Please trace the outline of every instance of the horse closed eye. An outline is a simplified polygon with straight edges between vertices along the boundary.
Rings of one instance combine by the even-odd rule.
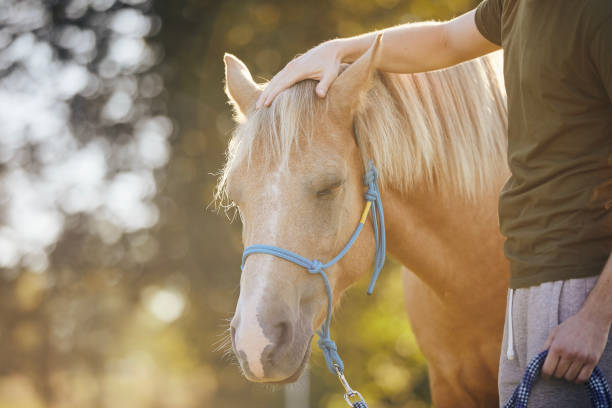
[[[320,198],[324,199],[326,198],[330,198],[337,192],[339,188],[342,184],[342,182],[337,182],[330,186],[317,192],[317,197]]]

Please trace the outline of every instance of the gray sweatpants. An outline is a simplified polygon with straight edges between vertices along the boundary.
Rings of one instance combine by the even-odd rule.
[[[569,317],[578,312],[597,281],[598,276],[585,278],[550,282],[527,288],[514,289],[511,297],[509,292],[508,300],[512,299],[512,304],[507,303],[506,316],[501,354],[500,358],[499,381],[500,407],[506,403],[521,380],[527,365],[542,349],[551,330]],[[529,401],[529,408],[546,407],[573,408],[590,407],[591,403],[585,386],[554,378],[546,379],[540,378],[534,385]],[[598,365],[610,383],[612,383],[612,336],[609,336],[607,346]],[[514,359],[508,359],[509,333],[510,329],[508,315],[512,309],[512,326]]]

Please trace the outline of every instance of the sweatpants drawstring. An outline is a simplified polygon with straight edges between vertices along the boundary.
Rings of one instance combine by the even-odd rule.
[[[513,290],[514,289],[510,288],[508,298],[508,331],[507,360],[514,360],[515,356],[514,348],[513,331],[512,307],[513,301]]]

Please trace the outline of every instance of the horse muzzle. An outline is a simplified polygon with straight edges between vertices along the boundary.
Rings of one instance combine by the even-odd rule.
[[[262,307],[237,311],[230,325],[231,338],[233,350],[240,364],[244,376],[250,381],[268,383],[288,383],[296,381],[299,377],[307,363],[310,353],[310,345],[313,337],[312,323],[302,318],[295,318],[288,307],[279,303],[273,306]]]

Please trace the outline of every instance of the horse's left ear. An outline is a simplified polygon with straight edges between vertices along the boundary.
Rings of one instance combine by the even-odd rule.
[[[239,121],[243,120],[254,107],[257,100],[263,90],[254,82],[248,69],[242,61],[233,55],[227,53],[224,55],[225,69],[225,91],[230,101],[234,108],[235,114],[235,119]]]
[[[345,69],[333,83],[328,93],[329,100],[328,105],[332,112],[341,119],[352,122],[353,116],[359,105],[362,94],[370,88],[373,74],[376,68],[382,45],[382,34],[378,34],[371,47],[354,62]]]

